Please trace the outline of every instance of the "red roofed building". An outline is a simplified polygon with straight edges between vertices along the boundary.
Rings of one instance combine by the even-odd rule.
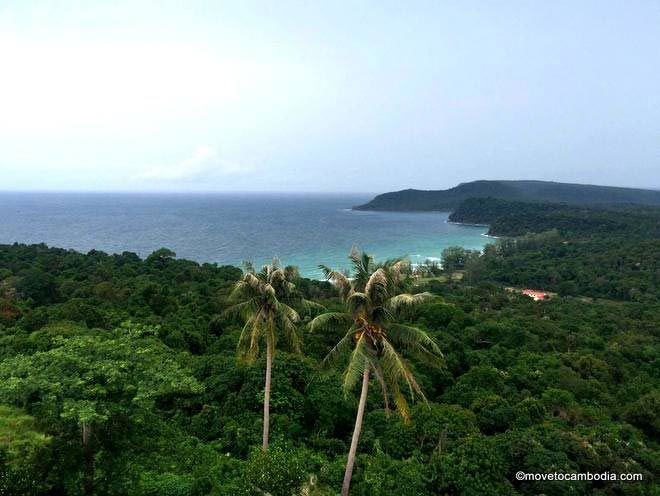
[[[536,301],[543,300],[547,299],[548,297],[547,293],[541,291],[529,289],[522,289],[522,294],[526,295],[532,298]]]

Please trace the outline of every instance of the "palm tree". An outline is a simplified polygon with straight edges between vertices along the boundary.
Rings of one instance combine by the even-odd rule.
[[[399,322],[404,313],[420,303],[427,301],[433,296],[428,293],[412,294],[403,292],[408,278],[407,264],[399,259],[376,265],[371,257],[354,249],[349,257],[353,266],[353,277],[349,278],[346,274],[321,266],[328,280],[338,288],[346,307],[346,312],[330,312],[319,315],[310,322],[310,332],[341,326],[345,330],[345,334],[323,361],[323,365],[328,365],[348,355],[348,363],[343,374],[342,384],[345,395],[352,390],[361,378],[362,384],[355,425],[345,471],[341,495],[348,495],[362,423],[371,373],[380,385],[385,403],[385,410],[389,414],[389,397],[391,396],[400,415],[407,421],[410,413],[407,400],[400,388],[401,383],[406,385],[412,398],[416,395],[425,398],[402,352],[433,365],[439,365],[442,355],[435,341],[426,333],[416,328]]]
[[[259,353],[260,342],[266,342],[266,366],[263,420],[263,450],[268,449],[270,419],[269,415],[272,363],[278,337],[283,336],[289,343],[294,352],[300,352],[300,339],[296,325],[300,319],[299,314],[292,306],[298,304],[308,309],[310,303],[298,295],[291,280],[296,277],[296,271],[289,267],[283,268],[275,258],[272,264],[265,265],[260,272],[255,272],[251,264],[246,263],[243,278],[237,282],[230,296],[237,303],[227,310],[229,314],[239,314],[245,323],[240,336],[237,348],[238,356],[247,363],[253,363]]]

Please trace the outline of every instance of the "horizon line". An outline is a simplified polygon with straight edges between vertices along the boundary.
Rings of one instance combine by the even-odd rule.
[[[373,195],[380,194],[375,192],[353,191],[338,191],[298,190],[293,191],[281,190],[111,190],[113,189],[104,190],[88,189],[90,190],[75,189],[0,189],[0,194],[15,193],[23,194],[27,193],[62,194],[175,194],[179,195],[188,194],[200,194],[204,195],[215,194],[290,194],[295,195],[316,194],[339,195]]]
[[[436,187],[422,189],[417,187],[400,187],[378,192],[374,191],[308,190],[248,190],[194,189],[190,190],[170,189],[73,189],[45,188],[25,189],[21,188],[11,189],[0,189],[0,194],[13,193],[75,194],[173,194],[177,195],[188,194],[198,194],[202,195],[217,194],[290,194],[294,195],[315,194],[342,195],[377,195],[411,190],[424,191],[445,191],[466,184],[478,182],[540,182],[584,186],[592,186],[608,188],[636,189],[650,191],[660,191],[660,184],[651,186],[599,184],[556,180],[538,179],[503,179],[477,179],[457,182],[454,186],[447,187],[443,189]]]

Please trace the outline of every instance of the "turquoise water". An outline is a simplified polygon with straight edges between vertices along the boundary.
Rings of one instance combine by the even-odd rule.
[[[347,255],[354,244],[381,259],[407,255],[413,263],[439,258],[444,247],[457,245],[480,250],[488,240],[483,234],[487,228],[447,224],[447,213],[354,212],[350,207],[367,201],[371,195],[312,194],[200,194],[0,193],[0,243],[45,243],[51,246],[70,248],[85,252],[94,249],[115,253],[131,251],[144,256],[161,247],[167,247],[175,251],[179,257],[204,262],[239,265],[244,259],[260,264],[277,255],[284,264],[297,265],[307,277],[321,277],[317,266],[322,263],[338,268],[347,268]]]

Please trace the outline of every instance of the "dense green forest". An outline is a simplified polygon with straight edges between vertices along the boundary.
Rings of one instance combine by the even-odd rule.
[[[611,236],[633,236],[645,239],[660,238],[660,207],[627,204],[623,205],[578,206],[565,204],[510,201],[492,198],[470,198],[461,203],[449,216],[449,220],[453,222],[481,224],[489,225],[489,235],[513,237],[555,229],[565,236],[580,237],[596,234]]]
[[[456,248],[446,251],[444,265],[422,274],[400,260],[379,262],[354,252],[352,277],[325,267],[329,282],[300,278],[294,267],[234,268],[177,259],[173,252],[162,248],[143,260],[133,253],[110,255],[95,250],[86,254],[40,245],[0,245],[0,495],[336,495],[349,478],[352,495],[658,495],[660,412],[660,240],[657,209],[625,207],[590,209],[556,206],[472,203],[455,214],[460,221],[489,223],[500,238],[480,254]],[[518,481],[516,472],[642,473],[643,481]],[[558,296],[538,303],[506,286],[551,290]],[[356,414],[362,412],[361,433],[355,438]]]
[[[450,217],[450,221],[489,224],[489,234],[503,237],[497,244],[489,245],[482,256],[470,261],[470,272],[474,279],[490,280],[512,285],[530,285],[558,292],[562,295],[597,297],[644,302],[656,302],[660,300],[660,207],[624,206],[579,207],[557,204],[537,204],[489,199],[468,199]]]
[[[576,184],[542,181],[516,180],[480,180],[460,184],[446,190],[420,190],[410,189],[377,195],[367,203],[354,208],[361,210],[413,211],[453,211],[464,201],[471,198],[492,198],[510,201],[543,202],[589,205],[598,204],[631,204],[660,205],[660,191],[617,187]]]

